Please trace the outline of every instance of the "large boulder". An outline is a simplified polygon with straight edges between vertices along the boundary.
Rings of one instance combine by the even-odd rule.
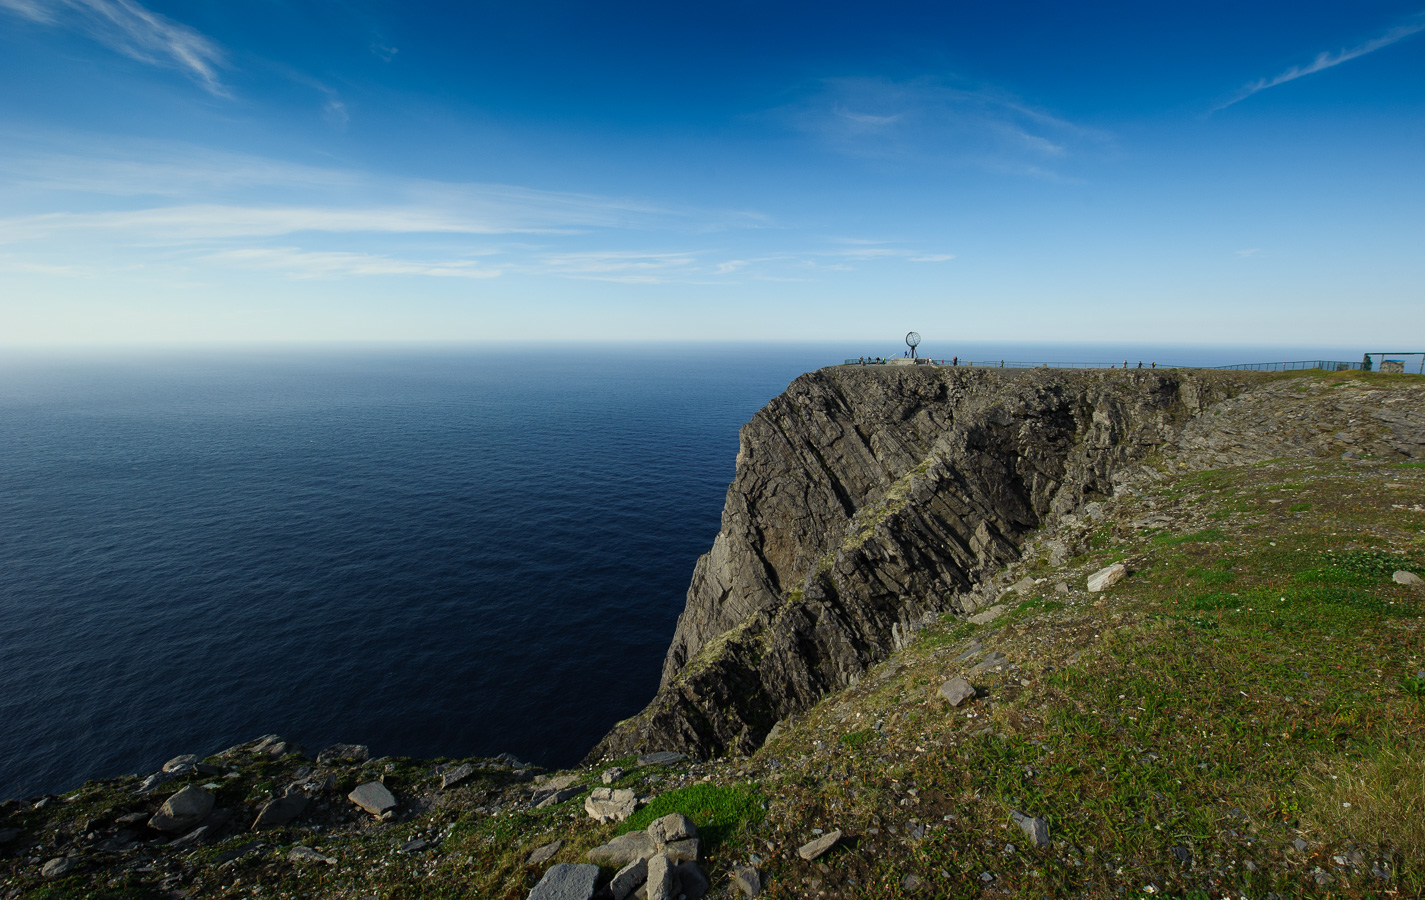
[[[307,795],[299,791],[274,799],[263,805],[252,827],[253,832],[284,825],[295,819],[304,812],[309,802]]]
[[[196,827],[212,812],[215,802],[214,796],[203,788],[190,785],[169,797],[149,821],[149,826],[163,832],[176,835],[187,833]]]
[[[637,807],[637,799],[634,791],[626,789],[615,789],[603,787],[594,789],[585,801],[585,810],[600,823],[623,821],[633,814]]]
[[[588,851],[586,857],[590,862],[613,868],[623,867],[640,858],[646,859],[654,855],[659,850],[658,845],[646,831],[635,831],[616,837],[606,844]]]
[[[346,744],[332,744],[318,753],[316,761],[319,765],[332,765],[338,763],[357,763],[366,762],[369,758],[369,749],[366,745]]]

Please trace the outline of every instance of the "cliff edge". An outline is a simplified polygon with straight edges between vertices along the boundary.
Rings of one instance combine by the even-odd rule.
[[[779,720],[810,707],[825,693],[854,683],[868,667],[893,652],[911,630],[945,612],[970,613],[986,602],[985,582],[1017,555],[1027,536],[1047,520],[1114,493],[1116,477],[1150,453],[1174,445],[1187,425],[1213,404],[1238,394],[1262,378],[1238,372],[1007,370],[930,367],[833,367],[801,376],[742,428],[736,469],[713,548],[698,561],[664,666],[660,689],[645,711],[617,725],[589,755],[590,760],[648,749],[676,749],[702,757],[751,752],[761,745]]]

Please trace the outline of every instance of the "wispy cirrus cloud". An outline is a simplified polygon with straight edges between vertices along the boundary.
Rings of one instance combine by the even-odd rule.
[[[242,248],[212,254],[208,258],[216,262],[250,268],[277,270],[292,278],[303,279],[329,279],[353,276],[402,276],[413,275],[429,277],[483,279],[495,278],[502,274],[501,270],[484,267],[479,260],[460,259],[432,261],[398,258],[377,254],[334,251],[307,251],[294,247]]]
[[[834,151],[863,158],[919,164],[948,164],[1030,176],[1058,178],[1056,168],[1072,156],[1109,149],[1112,137],[1100,131],[1078,125],[1027,104],[1007,92],[987,87],[961,85],[947,79],[928,77],[899,81],[883,78],[824,78],[803,100],[777,111],[791,127],[815,138]]]
[[[943,262],[955,259],[955,254],[943,253],[932,253],[895,246],[890,246],[890,242],[880,240],[856,238],[840,238],[833,242],[842,246],[823,254],[850,260],[901,259],[913,262]]]
[[[1334,52],[1322,51],[1310,63],[1291,67],[1273,77],[1260,79],[1243,87],[1233,97],[1213,108],[1210,112],[1217,112],[1243,101],[1260,92],[1334,67],[1392,45],[1425,30],[1425,12],[1420,12],[1406,22],[1391,28],[1381,35],[1351,47]]]
[[[0,7],[37,23],[81,31],[115,51],[147,64],[177,69],[214,95],[229,96],[219,76],[219,71],[227,66],[225,54],[217,44],[195,29],[155,12],[132,0],[0,0]]]

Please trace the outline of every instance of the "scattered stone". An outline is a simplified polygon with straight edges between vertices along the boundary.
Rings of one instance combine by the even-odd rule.
[[[66,857],[59,857],[50,860],[44,864],[41,870],[42,876],[48,878],[57,878],[62,877],[76,868],[77,864],[73,859]]]
[[[901,880],[901,885],[904,890],[911,892],[917,891],[922,886],[922,880],[916,874],[908,874]]]
[[[1187,866],[1191,865],[1192,857],[1191,853],[1185,846],[1175,846],[1170,849],[1173,855],[1182,865]]]
[[[398,852],[409,854],[426,849],[430,844],[424,839],[417,838],[406,842],[401,845]]]
[[[837,843],[842,835],[841,829],[836,829],[800,847],[797,852],[800,857],[811,862],[823,855]]]
[[[988,624],[1003,615],[1008,609],[1007,605],[1001,604],[997,604],[968,617],[968,621],[973,624]]]
[[[1393,582],[1399,584],[1409,586],[1420,586],[1425,583],[1424,579],[1414,573],[1407,571],[1395,571],[1392,577]]]
[[[959,663],[965,662],[974,657],[982,652],[983,648],[981,643],[977,641],[972,644],[953,661]]]
[[[528,900],[589,900],[593,897],[599,873],[598,865],[565,863],[553,866],[548,870],[528,895]]]
[[[683,760],[687,758],[685,754],[674,751],[659,751],[639,756],[637,762],[639,766],[669,765]]]
[[[133,812],[122,815],[116,818],[115,823],[121,826],[128,826],[140,824],[149,818],[149,813],[141,812]]]
[[[585,801],[585,810],[601,824],[616,821],[623,821],[633,814],[637,806],[637,800],[634,791],[627,789],[615,789],[604,787],[594,789]]]
[[[1300,838],[1298,838],[1293,841],[1293,846],[1296,851],[1304,853],[1307,849],[1309,845],[1306,841]]]
[[[733,868],[732,877],[734,886],[749,900],[756,897],[760,894],[762,887],[761,877],[760,873],[755,867],[737,865]]]
[[[545,795],[536,803],[536,808],[543,809],[566,801],[576,796],[581,792],[582,788],[576,786],[567,788]]]
[[[188,774],[195,770],[198,758],[195,754],[184,754],[168,760],[162,767],[161,771],[176,777]]]
[[[309,847],[300,845],[292,848],[287,856],[290,861],[300,863],[320,863],[330,866],[338,864],[336,859],[324,855]]]
[[[160,772],[148,775],[137,790],[137,793],[142,794],[149,793],[155,790],[175,776]]]
[[[257,831],[284,825],[294,820],[304,812],[309,802],[308,795],[299,792],[290,792],[263,805],[250,830]]]
[[[654,821],[647,829],[648,834],[656,841],[660,843],[672,843],[697,836],[697,828],[690,818],[680,813],[671,813]]]
[[[639,858],[620,869],[609,883],[608,888],[612,896],[612,900],[623,900],[645,882],[647,877],[647,859]]]
[[[1056,593],[1063,595],[1069,594],[1071,590],[1069,584],[1063,581],[1060,581],[1055,583],[1055,589]]]
[[[163,832],[173,834],[182,834],[191,830],[201,823],[213,810],[215,799],[211,793],[203,788],[190,785],[170,796],[148,822],[150,827]]]
[[[592,863],[613,868],[620,868],[640,858],[646,859],[658,852],[659,846],[646,831],[635,831],[616,837],[606,844],[588,851],[586,858]]]
[[[626,770],[620,767],[613,767],[606,770],[601,773],[601,780],[604,785],[610,785],[622,778],[626,774]]]
[[[968,681],[961,677],[956,677],[942,684],[939,690],[940,694],[949,702],[952,707],[958,707],[967,700],[976,697],[976,690]]]
[[[446,772],[442,775],[441,786],[442,790],[455,786],[469,778],[475,770],[471,764],[466,763],[459,766]]]
[[[711,886],[707,879],[695,862],[689,861],[678,862],[675,868],[675,879],[678,896],[685,900],[702,900]]]
[[[560,839],[544,845],[536,849],[530,853],[526,860],[528,865],[535,866],[543,865],[555,856],[564,847],[564,841]]]
[[[372,815],[379,817],[398,806],[397,801],[386,786],[378,781],[372,781],[363,784],[354,789],[348,796],[353,803]]]
[[[214,865],[222,866],[241,858],[255,851],[261,846],[261,842],[254,840],[223,852],[214,857]]]
[[[319,752],[316,759],[318,765],[328,766],[338,763],[362,763],[369,760],[369,747],[365,745],[347,744],[333,744]]]
[[[1027,594],[1034,589],[1036,585],[1036,581],[1032,576],[1026,575],[1021,579],[1010,587],[1008,590],[1023,594]]]
[[[677,900],[679,892],[675,863],[665,855],[660,853],[650,858],[647,863],[646,886],[646,900]]]
[[[1042,848],[1050,845],[1049,832],[1047,822],[1042,818],[1028,816],[1018,811],[1011,811],[1011,818],[1038,847]]]
[[[1126,566],[1120,562],[1109,566],[1096,572],[1088,578],[1087,585],[1089,592],[1101,592],[1115,584],[1127,574]]]

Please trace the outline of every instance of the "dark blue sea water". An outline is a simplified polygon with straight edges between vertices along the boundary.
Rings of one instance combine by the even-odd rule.
[[[695,560],[714,538],[742,423],[801,372],[857,354],[896,354],[895,346],[740,346],[514,348],[173,351],[0,355],[0,798],[70,789],[87,778],[150,771],[179,752],[207,753],[271,731],[315,749],[336,741],[368,743],[376,754],[433,757],[507,752],[548,765],[572,764],[618,719],[636,712],[651,696]],[[973,348],[963,355],[1064,359],[1123,356],[1122,348]],[[1215,363],[1291,357],[1287,351],[1179,351],[1180,360]]]

